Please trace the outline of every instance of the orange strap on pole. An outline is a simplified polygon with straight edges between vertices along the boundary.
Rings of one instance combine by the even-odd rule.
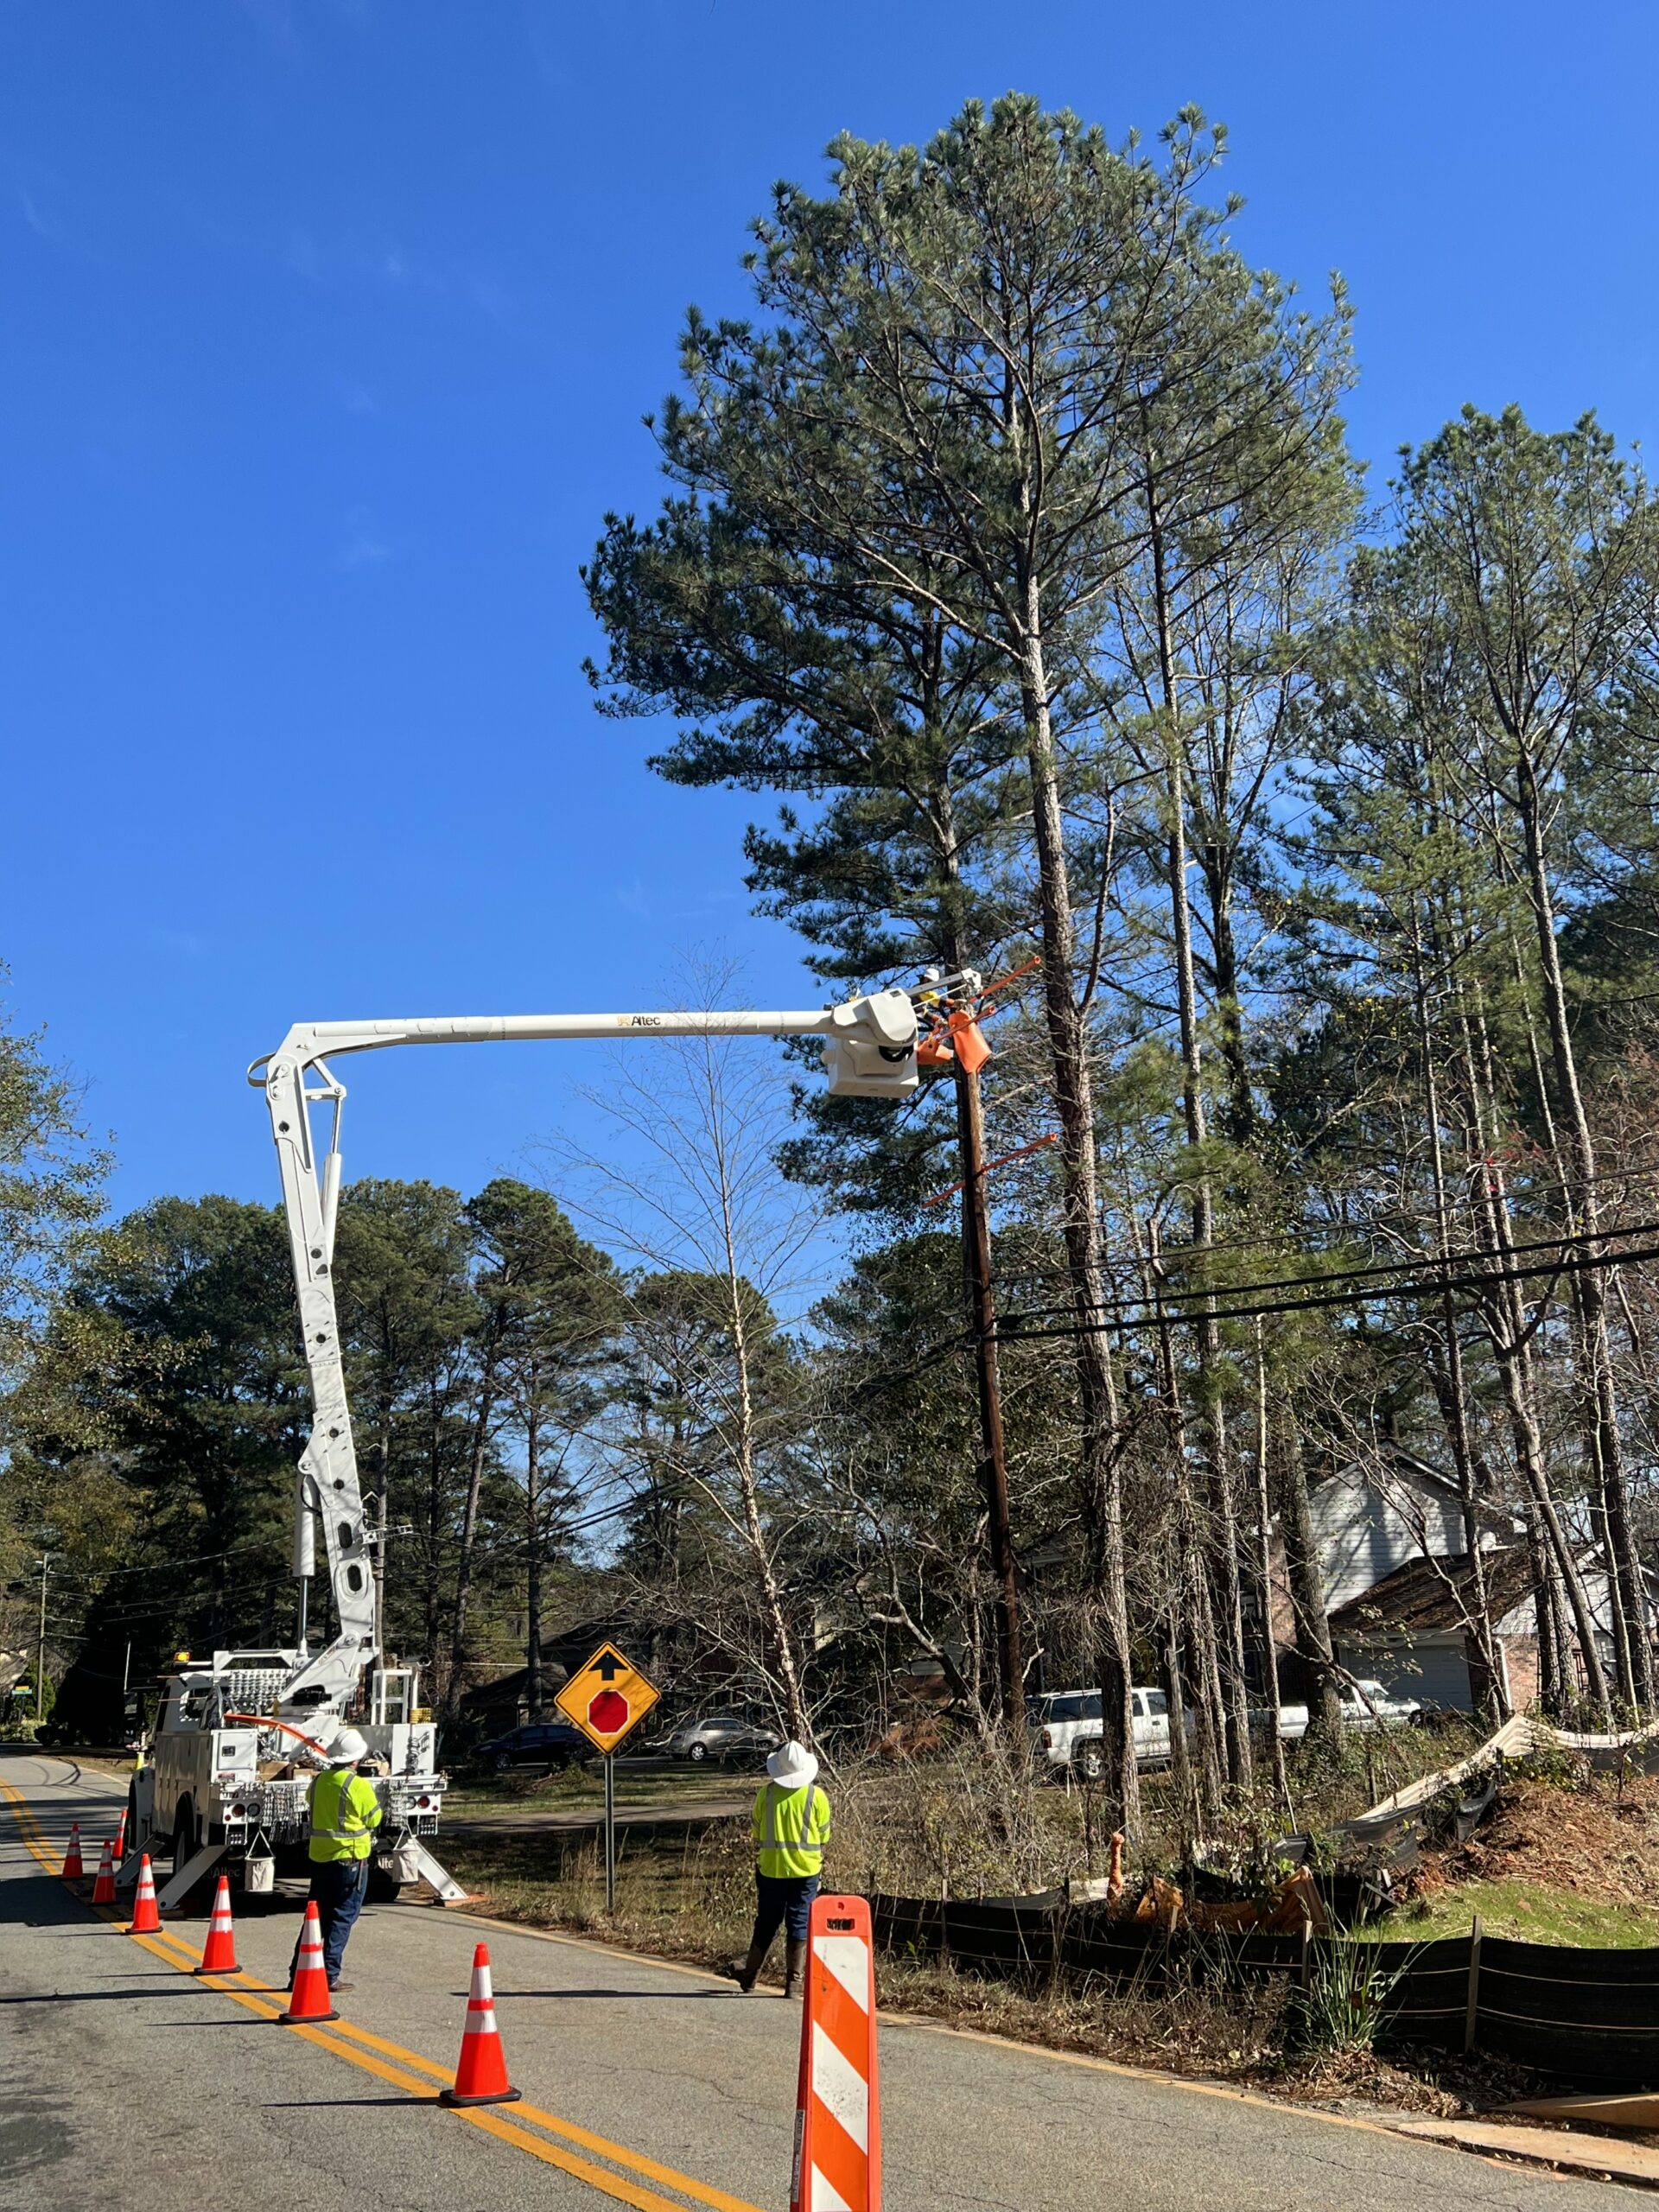
[[[986,1163],[979,1172],[983,1177],[1005,1166],[1059,1141],[1060,1132],[1053,1132]],[[923,1210],[945,1202],[966,1187],[965,1181],[960,1181],[922,1202]]]
[[[813,1903],[810,1922],[791,2212],[880,2212],[881,2165],[872,1924],[868,1901],[856,1897],[820,1896]]]

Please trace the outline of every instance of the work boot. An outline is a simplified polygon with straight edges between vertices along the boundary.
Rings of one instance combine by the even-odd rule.
[[[788,1938],[786,1945],[785,1975],[784,1994],[786,1999],[798,1995],[803,1986],[808,1946],[805,1942]]]
[[[753,1942],[744,1961],[730,1968],[733,1978],[746,1993],[752,1993],[769,1946]]]

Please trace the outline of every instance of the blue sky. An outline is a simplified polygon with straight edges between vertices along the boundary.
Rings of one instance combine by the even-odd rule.
[[[0,360],[1,944],[15,1010],[86,1083],[90,1120],[115,1136],[118,1206],[168,1190],[275,1195],[264,1116],[240,1071],[296,1019],[650,1005],[688,950],[743,957],[754,1003],[816,1003],[787,933],[748,917],[738,844],[754,801],[671,790],[645,772],[649,731],[597,717],[580,665],[596,643],[576,575],[607,510],[656,504],[655,455],[639,419],[671,385],[683,309],[741,312],[745,228],[778,175],[817,181],[831,134],[925,137],[966,98],[1020,86],[1122,133],[1195,101],[1230,126],[1244,250],[1314,290],[1338,266],[1352,288],[1363,382],[1351,411],[1356,448],[1380,467],[1468,399],[1558,425],[1592,405],[1623,440],[1653,435],[1656,327],[1651,99],[1659,28],[1653,4],[1390,3],[982,6],[978,0],[613,0],[605,8],[487,0],[12,0],[0,6],[0,257],[9,310]],[[347,1173],[433,1176],[472,1189],[548,1129],[586,1118],[573,1088],[600,1072],[581,1047],[506,1047],[357,1063]]]

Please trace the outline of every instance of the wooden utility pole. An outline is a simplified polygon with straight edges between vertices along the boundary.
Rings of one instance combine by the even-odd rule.
[[[48,1552],[41,1556],[35,1715],[37,1731],[44,1712],[44,1657],[46,1637],[48,1577],[50,1555]]]
[[[981,1438],[981,1481],[985,1499],[996,1597],[998,1676],[1004,1720],[1014,1726],[1023,1719],[1024,1669],[1016,1565],[1014,1550],[995,1331],[995,1306],[979,1070],[966,1068],[959,1053],[955,1063],[960,1155],[963,1167],[962,1221],[964,1266],[974,1323],[973,1341]]]

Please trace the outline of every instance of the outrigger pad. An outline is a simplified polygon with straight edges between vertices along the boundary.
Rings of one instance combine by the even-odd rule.
[[[193,1888],[225,1854],[227,1846],[221,1842],[205,1846],[189,1859],[182,1869],[174,1874],[158,1894],[158,1907],[164,1912],[176,1908]]]

